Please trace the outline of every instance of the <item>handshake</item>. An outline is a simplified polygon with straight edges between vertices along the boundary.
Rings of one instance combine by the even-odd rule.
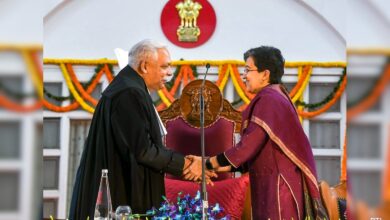
[[[202,158],[198,156],[191,155],[187,155],[185,158],[185,163],[183,171],[183,178],[186,180],[192,181],[199,182],[202,180]],[[212,177],[217,177],[217,175],[215,171],[207,170],[206,168],[205,173],[206,183],[210,185],[214,185],[212,181],[211,180]]]

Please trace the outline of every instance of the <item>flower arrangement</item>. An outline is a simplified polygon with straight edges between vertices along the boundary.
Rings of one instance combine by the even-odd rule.
[[[176,203],[170,202],[164,195],[163,197],[164,201],[161,206],[161,207],[157,209],[153,207],[153,208],[145,213],[149,216],[152,216],[151,219],[160,220],[174,219],[175,220],[183,220],[202,219],[202,208],[201,210],[202,201],[200,197],[200,193],[198,190],[195,198],[191,198],[189,194],[184,195],[186,196],[181,197],[181,191],[178,195]],[[217,203],[213,206],[209,206],[207,214],[209,220],[230,220],[230,215],[224,215],[224,209]],[[138,216],[133,215],[134,218]]]
[[[128,216],[128,219],[138,219],[142,218],[148,220],[150,219],[155,220],[197,220],[202,219],[202,211],[201,207],[202,201],[200,197],[200,193],[198,190],[194,199],[188,194],[182,197],[181,196],[182,192],[178,193],[177,203],[173,203],[168,200],[165,196],[163,196],[164,202],[162,202],[161,207],[157,209],[153,207],[152,209],[147,211],[146,214],[132,214]],[[217,203],[213,206],[209,206],[207,213],[207,220],[229,220],[232,218],[228,215],[224,215],[224,209]],[[53,216],[49,216],[51,220],[54,220]],[[86,220],[90,220],[89,215]]]

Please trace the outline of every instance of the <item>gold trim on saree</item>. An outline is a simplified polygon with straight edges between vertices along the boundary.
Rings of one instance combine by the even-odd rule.
[[[290,192],[294,199],[296,206],[298,214],[298,220],[300,220],[300,212],[299,205],[292,189],[291,188],[291,187],[287,181],[281,173],[280,175],[283,179],[284,181],[287,185],[290,191]]]
[[[238,168],[238,167],[234,165],[226,155],[224,151],[223,153],[225,157],[228,161],[234,168]]]
[[[280,199],[280,193],[279,189],[280,183],[280,174],[278,174],[277,189],[277,196],[278,206],[278,210],[279,220],[281,220],[281,214]]]
[[[316,178],[312,173],[309,168],[296,157],[294,153],[290,151],[287,147],[280,139],[280,138],[275,135],[271,129],[264,121],[259,118],[255,116],[252,116],[251,121],[257,124],[265,130],[270,137],[281,149],[293,162],[295,164],[299,167],[312,182],[316,188],[318,190],[319,190]]]

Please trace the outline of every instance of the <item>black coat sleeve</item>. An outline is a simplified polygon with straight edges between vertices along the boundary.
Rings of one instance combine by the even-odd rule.
[[[161,143],[155,143],[151,137],[151,133],[150,110],[148,110],[146,98],[143,91],[140,91],[136,89],[132,89],[123,92],[117,96],[113,106],[111,120],[116,143],[120,149],[120,152],[125,152],[129,158],[134,157],[139,164],[153,169],[160,172],[167,172],[177,176],[181,176],[184,165],[184,157],[180,154],[176,153],[162,145]]]

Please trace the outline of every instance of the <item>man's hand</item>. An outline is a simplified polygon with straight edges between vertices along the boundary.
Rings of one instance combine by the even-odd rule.
[[[201,157],[196,156],[192,155],[189,155],[185,157],[185,159],[191,161],[192,163],[184,169],[183,174],[185,180],[195,181],[200,182],[202,179],[202,161]],[[212,181],[211,180],[212,177],[217,177],[217,174],[213,171],[206,170],[205,175],[207,184],[214,185]]]
[[[192,162],[188,167],[184,169],[183,173],[184,179],[192,181],[196,181],[201,178],[202,170],[202,161],[201,157],[199,157],[191,155],[192,156],[186,156],[186,159],[190,160]]]
[[[205,180],[206,178],[206,184],[209,185],[214,186],[214,182],[212,181],[210,176],[213,176],[213,178],[215,174],[215,178],[216,176],[215,172],[211,171],[206,171],[206,176]],[[202,181],[201,176],[196,182],[199,184],[201,184]],[[214,174],[210,174],[208,175],[207,173],[210,172]]]

